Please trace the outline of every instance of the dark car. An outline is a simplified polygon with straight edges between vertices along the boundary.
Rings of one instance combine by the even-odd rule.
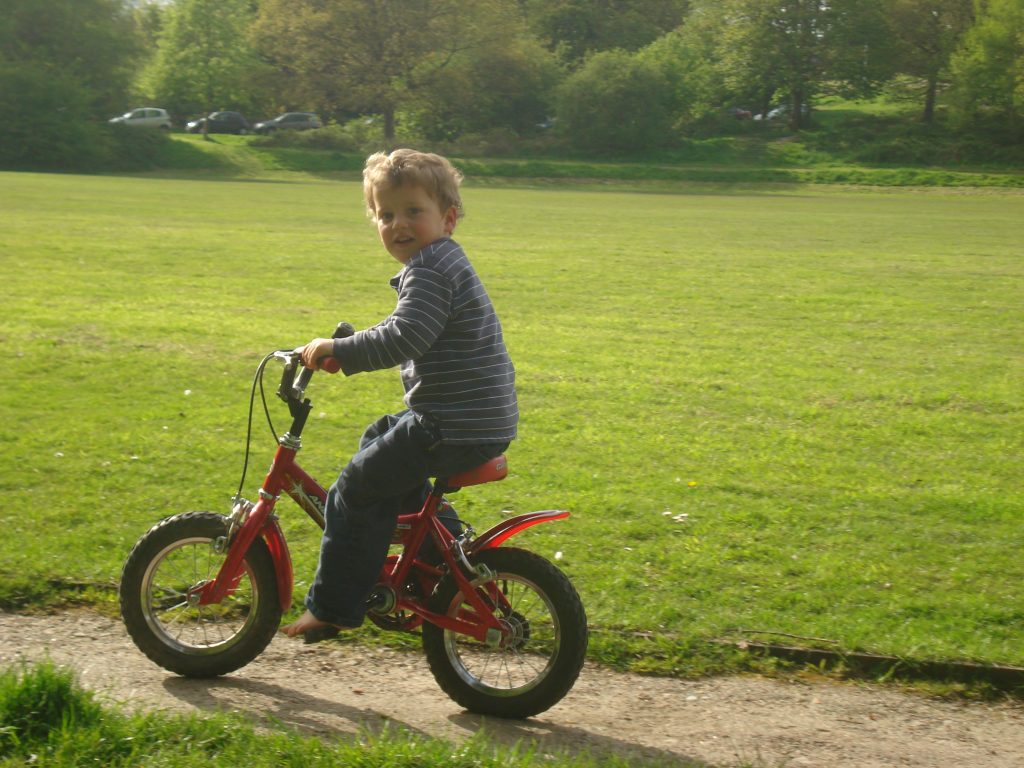
[[[230,111],[212,112],[208,117],[200,118],[187,123],[185,130],[189,133],[202,133],[205,125],[207,133],[248,134],[252,129],[246,118],[241,113]]]
[[[288,129],[295,130],[304,130],[320,128],[322,124],[316,114],[307,112],[289,112],[272,119],[256,123],[253,129],[260,134],[270,134],[278,130]]]

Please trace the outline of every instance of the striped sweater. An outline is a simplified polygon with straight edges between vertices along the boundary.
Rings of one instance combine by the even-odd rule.
[[[459,244],[444,237],[416,253],[390,282],[398,293],[397,308],[378,325],[334,341],[333,353],[346,375],[400,365],[406,405],[414,411],[431,415],[439,422],[443,443],[482,443],[505,442],[515,438],[518,412],[514,382],[515,372],[503,340],[502,329],[486,291]]]

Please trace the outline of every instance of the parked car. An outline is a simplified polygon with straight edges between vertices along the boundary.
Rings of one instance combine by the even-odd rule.
[[[267,135],[281,129],[304,130],[320,128],[322,124],[316,114],[307,112],[288,112],[280,115],[272,119],[256,123],[254,128],[257,133]]]
[[[107,121],[111,124],[135,127],[152,127],[169,130],[173,127],[168,113],[165,109],[159,108],[146,107],[134,109],[120,116],[113,118]]]
[[[768,111],[765,115],[759,114],[754,116],[753,120],[766,120],[770,121],[783,119],[787,119],[790,111],[789,104],[785,104]],[[810,113],[810,109],[807,104],[803,104],[801,108],[801,115],[806,116]]]
[[[206,133],[244,134],[251,132],[251,125],[243,115],[237,112],[229,111],[212,112],[208,117],[199,118],[187,123],[185,130],[189,133],[202,133],[204,124],[207,125]]]

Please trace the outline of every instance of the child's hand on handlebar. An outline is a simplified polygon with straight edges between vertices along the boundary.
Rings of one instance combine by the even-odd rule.
[[[316,370],[320,367],[319,363],[325,358],[331,358],[333,351],[333,339],[316,338],[304,346],[296,350],[300,355],[301,363],[307,368]]]

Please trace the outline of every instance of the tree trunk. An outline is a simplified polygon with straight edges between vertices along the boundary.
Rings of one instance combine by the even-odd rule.
[[[395,113],[393,108],[389,106],[384,109],[383,115],[384,125],[384,137],[385,141],[389,146],[393,144],[395,136]]]
[[[764,90],[760,103],[758,111],[754,114],[762,115],[762,119],[767,119],[767,115],[771,108],[771,102],[775,95],[776,89],[774,87]]]
[[[804,103],[804,98],[802,90],[795,90],[792,94],[790,103],[791,113],[789,117],[789,125],[792,130],[797,131],[804,127],[804,117],[803,113]]]
[[[937,73],[930,73],[928,77],[924,108],[922,119],[924,123],[929,124],[933,122],[937,88]]]

